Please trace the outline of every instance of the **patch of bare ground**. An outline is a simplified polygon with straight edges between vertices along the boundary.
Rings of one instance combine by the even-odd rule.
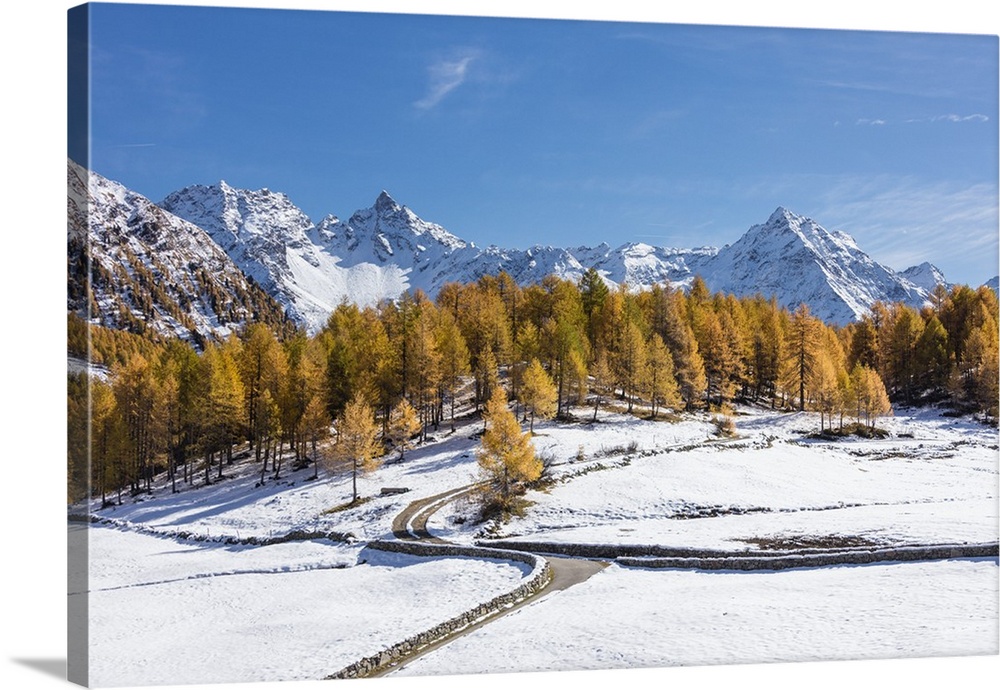
[[[858,536],[832,535],[799,535],[795,536],[767,537],[756,537],[739,540],[754,545],[763,550],[770,551],[786,551],[804,549],[826,549],[833,550],[851,548],[866,548],[885,547],[886,543]]]

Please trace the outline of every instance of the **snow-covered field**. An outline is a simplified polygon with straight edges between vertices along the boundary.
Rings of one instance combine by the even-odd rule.
[[[526,565],[462,558],[423,559],[371,550],[362,550],[360,559],[349,549],[319,542],[297,542],[255,548],[214,544],[192,544],[98,526],[92,530],[90,552],[93,564],[90,583],[91,685],[99,686],[320,679],[363,657],[381,651],[387,644],[416,634],[518,585],[526,573]]]
[[[818,441],[804,438],[800,432],[817,429],[819,420],[812,414],[777,415],[746,410],[737,419],[738,439],[693,445],[698,437],[693,424],[664,425],[634,419],[609,433],[586,426],[576,429],[544,429],[535,445],[562,458],[583,448],[618,447],[634,438],[643,457],[633,457],[626,466],[579,475],[550,492],[530,495],[536,504],[526,516],[509,524],[506,533],[549,542],[653,544],[725,549],[755,548],[745,539],[811,536],[862,537],[872,541],[892,543],[991,542],[997,540],[998,450],[996,430],[964,420],[941,417],[929,411],[903,413],[880,424],[893,434],[885,440]],[[609,465],[623,458],[618,454],[602,461]],[[560,466],[560,473],[573,473],[571,466]],[[442,529],[449,518],[441,513]]]
[[[227,479],[204,488],[202,474],[175,496],[159,484],[153,496],[90,512],[106,520],[92,529],[90,599],[93,685],[321,678],[516,585],[528,575],[523,566],[461,558],[417,559],[363,550],[364,541],[391,537],[392,520],[409,502],[475,482],[475,433],[482,424],[472,420],[451,435],[443,428],[432,441],[359,481],[362,505],[330,512],[351,500],[351,475],[323,471],[315,482],[308,467],[257,487],[260,470],[241,461],[225,469]],[[664,545],[755,551],[763,540],[858,538],[887,545],[998,541],[998,430],[931,411],[903,412],[881,424],[892,433],[884,440],[817,441],[803,435],[819,427],[812,414],[783,415],[746,409],[737,418],[738,438],[719,440],[708,416],[686,417],[682,422],[653,422],[602,411],[597,425],[583,409],[578,424],[536,423],[535,447],[551,464],[552,486],[527,496],[534,503],[523,516],[501,527],[502,536],[533,541]],[[745,573],[637,569],[613,564],[586,582],[553,594],[410,663],[400,674],[426,674],[602,668],[997,653],[998,590],[996,558]],[[446,506],[430,520],[431,531],[458,543],[474,543],[483,529],[471,519],[473,507],[460,501]],[[347,542],[316,540],[263,546],[227,545],[218,539],[278,536],[296,530],[351,533]],[[382,497],[380,487],[407,487],[408,493]],[[180,532],[207,538],[208,542],[177,538]]]
[[[580,585],[547,597],[407,664],[395,673],[403,675],[529,671],[615,669],[667,666],[989,654],[997,654],[997,569],[995,559],[833,567],[762,573],[709,572],[623,568],[613,564]],[[499,648],[503,654],[488,653]]]

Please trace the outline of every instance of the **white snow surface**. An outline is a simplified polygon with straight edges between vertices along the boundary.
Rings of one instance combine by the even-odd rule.
[[[423,559],[366,549],[358,561],[352,549],[319,542],[300,542],[261,547],[229,546],[181,542],[104,527],[94,527],[90,539],[91,575],[89,595],[92,686],[249,682],[323,678],[358,659],[381,651],[389,641],[400,641],[477,605],[481,600],[514,589],[524,576],[526,566],[499,561],[456,558]]]
[[[491,624],[411,662],[395,673],[402,675],[467,674],[493,672],[618,669],[667,666],[997,654],[997,560],[974,560],[846,566],[772,572],[690,571],[625,568],[613,564],[584,583],[537,601]],[[488,652],[502,647],[502,655]]]
[[[313,468],[289,471],[259,487],[260,469],[249,459],[224,468],[227,478],[206,487],[201,472],[176,495],[159,479],[152,496],[125,497],[123,506],[81,508],[103,520],[92,529],[90,603],[95,685],[320,678],[513,587],[528,577],[524,566],[493,561],[375,555],[364,542],[390,536],[393,517],[412,501],[469,485],[477,479],[475,453],[482,422],[468,419],[452,435],[445,424],[430,441],[358,481],[362,505],[328,513],[351,500],[351,476],[345,471],[322,470],[316,481],[306,481]],[[817,441],[804,435],[819,428],[818,416],[743,409],[736,415],[737,439],[718,440],[709,415],[685,415],[680,422],[650,421],[602,410],[596,424],[589,423],[592,411],[580,408],[577,423],[536,422],[535,444],[555,480],[546,491],[529,492],[526,514],[494,530],[499,536],[545,542],[635,544],[755,551],[758,539],[861,538],[880,544],[980,543],[998,541],[998,436],[996,428],[929,410],[899,410],[879,423],[891,433],[884,440]],[[745,573],[640,569],[611,565],[584,583],[551,595],[413,662],[400,673],[419,674],[542,670],[997,653],[997,562],[995,558]],[[456,543],[475,543],[483,530],[468,502],[454,501],[433,516],[430,531]],[[220,544],[219,539],[278,536],[294,530],[351,533],[347,542],[302,541],[270,546]],[[382,497],[379,487],[407,487],[408,493]],[[207,539],[198,542],[178,536],[181,532]]]
[[[666,425],[634,421],[631,435],[650,456],[633,458],[628,466],[579,476],[551,493],[536,492],[528,497],[537,503],[525,518],[513,521],[506,530],[529,540],[541,536],[545,541],[652,544],[727,549],[751,548],[743,539],[788,534],[853,535],[894,543],[984,542],[997,540],[997,439],[994,431],[958,420],[930,416],[929,412],[902,413],[884,423],[898,435],[885,440],[825,442],[800,439],[794,431],[814,429],[815,415],[803,413],[779,416],[747,410],[736,420],[742,438],[690,447],[690,443],[660,431]],[[592,431],[583,429],[561,431],[556,439],[536,439],[537,447],[571,455]],[[700,517],[706,510],[720,515],[710,519]]]

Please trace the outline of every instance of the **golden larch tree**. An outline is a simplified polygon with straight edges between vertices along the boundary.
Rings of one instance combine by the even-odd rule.
[[[495,506],[504,512],[512,506],[512,498],[524,483],[536,480],[541,476],[542,463],[536,456],[529,434],[522,431],[513,412],[508,408],[505,391],[498,385],[487,403],[485,411],[486,430],[482,438],[477,460],[485,482],[483,496],[484,507]]]
[[[530,411],[529,433],[533,433],[533,425],[536,414],[543,418],[548,418],[555,414],[557,391],[553,381],[537,359],[532,359],[523,375],[523,380],[519,395],[521,401]]]
[[[379,429],[375,422],[373,409],[363,397],[356,395],[347,404],[337,421],[338,441],[334,450],[334,457],[339,460],[349,462],[352,469],[352,488],[353,492],[352,503],[358,501],[357,478],[359,473],[370,473],[380,466],[381,447],[378,438]]]
[[[411,437],[421,429],[421,423],[416,411],[406,398],[402,398],[392,411],[389,418],[388,431],[388,438],[391,444],[400,451],[400,462],[404,459],[406,449],[411,447]]]

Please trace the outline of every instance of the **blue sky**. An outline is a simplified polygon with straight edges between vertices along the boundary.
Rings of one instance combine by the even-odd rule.
[[[719,246],[736,240],[750,225],[763,222],[778,205],[854,235],[863,250],[895,269],[931,260],[952,280],[977,284],[998,273],[997,38],[990,36],[709,26],[133,5],[94,5],[92,32],[92,169],[157,201],[184,185],[225,181],[237,187],[283,191],[316,222],[329,212],[342,217],[371,204],[383,188],[420,216],[480,245],[587,245],[638,241],[667,246]]]

